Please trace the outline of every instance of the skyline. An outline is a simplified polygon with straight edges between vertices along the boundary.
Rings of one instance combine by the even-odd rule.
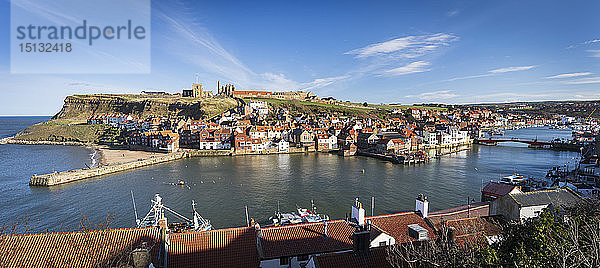
[[[0,8],[2,13],[0,33],[5,40],[0,47],[0,87],[5,97],[0,100],[0,115],[50,115],[58,112],[66,95],[82,93],[136,93],[149,89],[177,92],[190,87],[197,73],[206,89],[214,90],[218,79],[223,83],[233,83],[237,89],[309,90],[321,97],[333,96],[338,99],[374,103],[443,103],[450,104],[558,100],[585,100],[600,99],[600,34],[592,30],[600,24],[594,11],[600,9],[600,3],[591,1],[575,1],[567,3],[540,1],[529,2],[527,6],[515,1],[496,3],[449,2],[400,4],[390,2],[365,5],[352,2],[338,4],[313,2],[297,5],[275,2],[258,5],[243,2],[234,4],[179,1],[175,3],[151,2],[151,74],[10,74],[10,1],[1,1]]]

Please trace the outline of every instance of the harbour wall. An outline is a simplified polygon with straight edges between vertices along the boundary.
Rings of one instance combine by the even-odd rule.
[[[153,156],[149,158],[120,164],[108,165],[85,169],[79,169],[40,175],[35,174],[30,179],[29,186],[43,186],[47,187],[86,179],[95,177],[124,171],[167,162],[188,157],[236,156],[243,155],[262,155],[266,154],[299,153],[309,152],[299,148],[290,148],[290,152],[280,152],[267,150],[260,153],[253,153],[240,151],[226,150],[198,150],[188,149],[174,153]]]
[[[29,185],[32,186],[50,186],[67,183],[71,182],[104,175],[128,170],[175,160],[183,158],[188,155],[184,152],[175,153],[159,156],[155,156],[145,159],[126,163],[97,167],[93,168],[72,170],[41,175],[33,175],[30,180]]]

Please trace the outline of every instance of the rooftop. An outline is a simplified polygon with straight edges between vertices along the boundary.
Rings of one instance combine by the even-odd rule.
[[[0,236],[0,267],[96,267],[113,266],[125,257],[132,250],[141,246],[144,241],[152,248],[153,256],[157,256],[158,231],[151,228],[143,228],[139,229],[110,229],[94,231],[16,235]]]
[[[504,183],[494,182],[490,182],[482,189],[482,193],[486,193],[499,197],[503,196],[509,193],[515,189],[516,188],[520,188],[517,186]]]
[[[168,267],[259,267],[259,259],[256,247],[256,230],[246,227],[239,228],[221,229],[204,232],[197,232],[173,234],[169,235],[169,254],[167,259]]]
[[[561,189],[538,191],[529,192],[525,193],[513,194],[509,195],[521,206],[532,206],[553,204],[555,206],[567,206],[576,204],[582,200],[582,198],[571,190],[567,188],[565,189]]]
[[[379,267],[383,268],[388,267],[393,267],[387,260],[387,247],[379,247],[377,248],[372,248],[368,254],[357,255],[352,251],[347,251],[339,253],[333,253],[320,255],[314,258],[318,268],[337,267]]]

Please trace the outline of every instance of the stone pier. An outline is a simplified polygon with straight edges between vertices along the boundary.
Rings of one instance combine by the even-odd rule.
[[[72,170],[41,175],[33,175],[30,180],[29,185],[32,186],[50,186],[62,184],[104,175],[128,170],[142,167],[166,162],[183,158],[188,155],[184,152],[180,152],[159,156],[155,156],[145,159],[121,164],[109,165],[87,169],[82,169]]]

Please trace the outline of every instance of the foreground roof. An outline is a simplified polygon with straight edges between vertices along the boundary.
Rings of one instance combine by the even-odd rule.
[[[352,250],[339,253],[333,253],[320,255],[315,257],[315,261],[316,267],[322,268],[333,267],[351,267],[355,268],[364,267],[376,267],[380,268],[393,267],[387,260],[387,251],[388,247],[379,247],[375,248],[371,248],[367,254],[355,254]]]
[[[262,234],[259,240],[259,248],[262,259],[270,259],[291,256],[346,250],[352,248],[352,235],[355,229],[344,220],[327,221],[327,236],[325,233],[325,228],[323,223],[313,223],[276,227],[265,228],[261,230]]]
[[[221,229],[203,232],[197,232],[173,234],[169,235],[169,253],[167,259],[167,267],[259,267],[259,259],[256,247],[257,243],[255,230],[247,227],[241,227],[239,228]]]
[[[437,236],[434,231],[426,222],[426,221],[415,212],[411,211],[412,212],[406,212],[394,214],[375,216],[367,217],[366,219],[386,233],[394,238],[396,243],[406,243],[414,241],[418,241],[415,239],[409,235],[408,225],[417,224],[428,230],[428,236],[430,239],[438,237]]]
[[[147,243],[148,247],[152,247],[153,254],[158,251],[158,233],[156,229],[147,228],[139,229],[111,229],[92,231],[78,232],[12,235],[0,236],[0,267],[98,267],[111,266],[127,257],[132,250],[141,246],[143,242]]]
[[[428,215],[427,220],[433,225],[437,227],[441,222],[451,220],[467,218],[476,217],[482,217],[489,216],[489,202],[477,202],[469,205],[465,205],[453,208],[433,212]]]
[[[582,198],[571,190],[567,188],[563,189],[550,190],[527,192],[528,193],[511,194],[510,196],[522,207],[531,206],[546,205],[551,204],[555,206],[570,206],[578,204],[582,199]]]

